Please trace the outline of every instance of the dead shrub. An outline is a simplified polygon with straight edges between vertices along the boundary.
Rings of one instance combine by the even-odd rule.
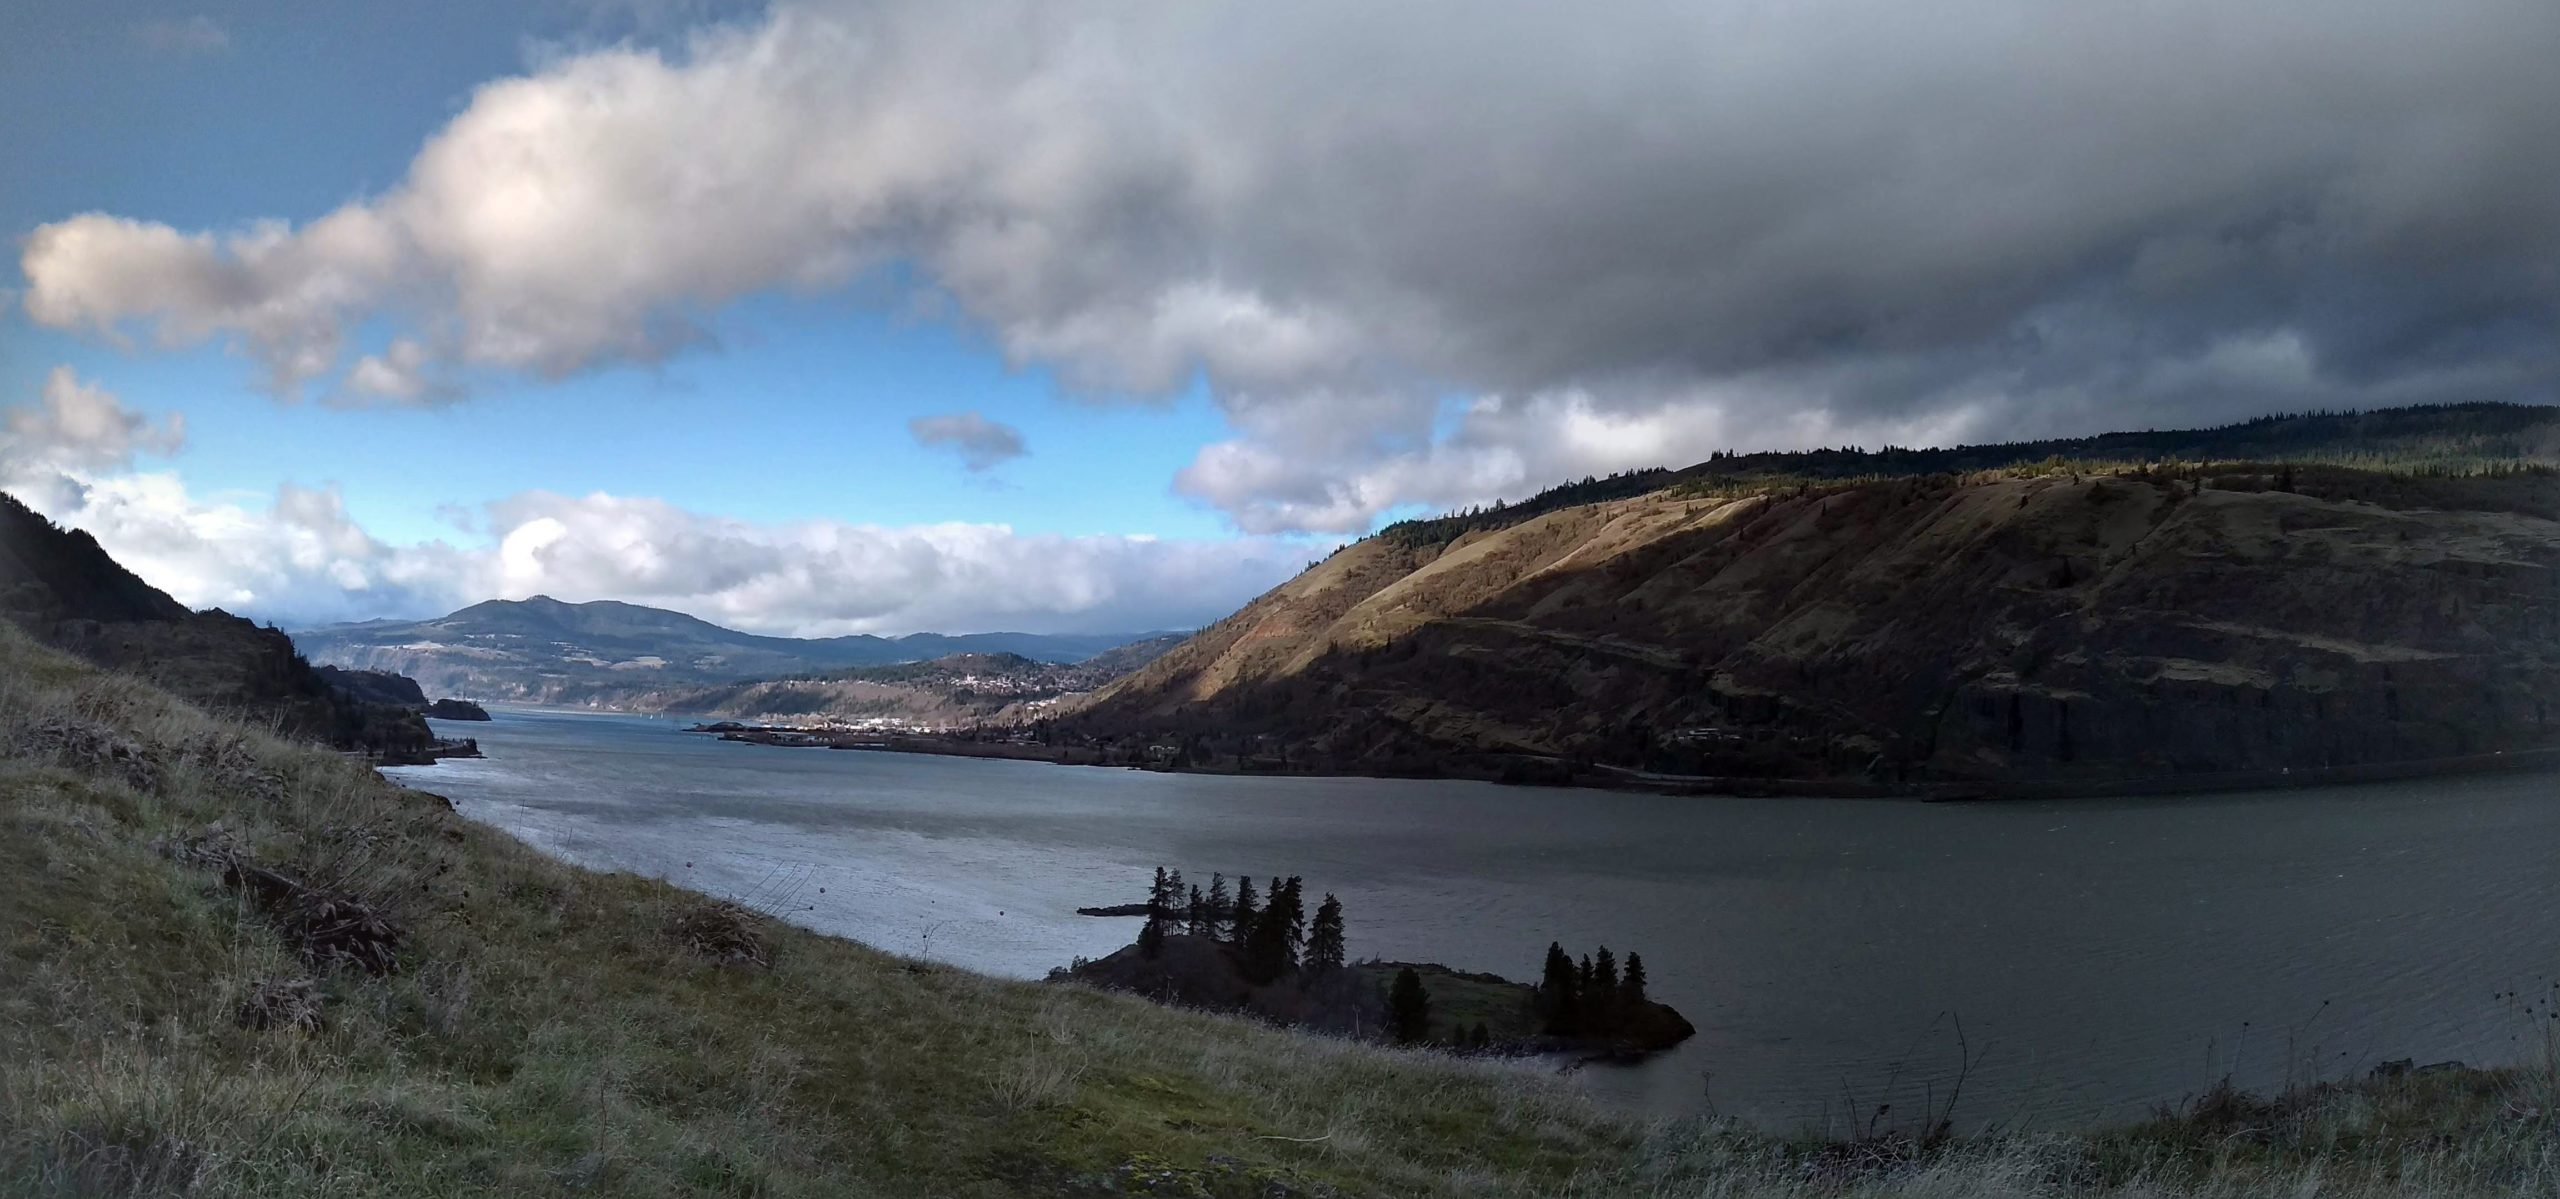
[[[669,925],[669,935],[686,950],[722,965],[770,967],[772,954],[761,926],[765,917],[742,905],[727,901],[701,900],[690,902],[678,909]]]
[[[241,794],[269,805],[280,803],[286,791],[283,777],[263,765],[244,737],[230,731],[214,730],[192,736],[179,743],[173,755],[176,761],[197,770],[221,788]]]
[[[181,1195],[195,1191],[213,1172],[216,1157],[208,1148],[180,1135],[138,1128],[74,1130],[66,1135],[63,1155],[66,1168],[59,1179],[73,1193],[90,1194]]]
[[[163,856],[182,865],[226,871],[249,856],[245,845],[221,821],[215,821],[191,833],[165,834],[153,840],[152,848]]]
[[[241,1027],[263,1031],[281,1029],[316,1031],[321,1027],[324,998],[316,979],[304,978],[271,978],[260,981],[243,1001],[235,1016]]]
[[[105,725],[57,713],[24,727],[21,734],[26,755],[91,775],[118,780],[139,791],[155,791],[161,780],[161,766],[147,747]]]
[[[352,893],[313,886],[285,874],[235,859],[226,871],[226,881],[255,895],[285,939],[315,968],[325,970],[348,965],[372,975],[386,975],[398,970],[398,952],[406,931],[377,906]]]

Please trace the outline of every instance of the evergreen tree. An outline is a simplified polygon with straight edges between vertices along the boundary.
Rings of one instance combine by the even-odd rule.
[[[1538,1002],[1545,1032],[1551,1035],[1569,1036],[1578,1033],[1579,987],[1572,961],[1559,944],[1551,942],[1538,990]]]
[[[1429,1027],[1429,1001],[1427,993],[1417,973],[1409,966],[1400,970],[1393,981],[1388,997],[1390,1026],[1398,1043],[1415,1043],[1427,1039]]]
[[[1285,919],[1280,923],[1281,943],[1281,961],[1285,969],[1294,970],[1303,959],[1303,951],[1306,941],[1306,912],[1303,902],[1303,881],[1301,877],[1293,875],[1286,880],[1281,892],[1281,906],[1285,911]]]
[[[1164,938],[1163,926],[1156,920],[1151,917],[1142,927],[1137,939],[1137,945],[1143,957],[1151,960],[1160,957]]]
[[[1585,1020],[1598,1032],[1615,1032],[1620,982],[1618,969],[1614,954],[1604,945],[1597,950],[1590,989],[1584,997]]]
[[[1247,936],[1244,949],[1248,977],[1259,983],[1268,984],[1295,970],[1304,934],[1300,883],[1295,879],[1284,880],[1276,877],[1271,880],[1265,905]]]
[[[1203,894],[1199,887],[1194,885],[1189,888],[1186,928],[1187,933],[1194,936],[1206,935],[1210,922],[1207,905]]]
[[[1640,953],[1630,952],[1627,958],[1624,973],[1620,987],[1620,1009],[1623,1014],[1631,1018],[1644,1011],[1649,1001],[1646,991],[1647,980]]]
[[[1258,905],[1254,884],[1249,876],[1241,876],[1238,881],[1230,925],[1228,942],[1240,949],[1244,947],[1258,921]]]
[[[1306,945],[1306,965],[1311,972],[1324,973],[1341,968],[1345,961],[1344,924],[1341,906],[1336,897],[1328,893],[1315,913]]]
[[[1145,932],[1161,936],[1164,922],[1170,920],[1174,904],[1174,893],[1171,889],[1170,874],[1164,866],[1158,866],[1156,871],[1147,902],[1147,912]]]
[[[1206,897],[1209,919],[1208,935],[1218,939],[1225,939],[1228,935],[1228,925],[1231,915],[1231,899],[1222,873],[1213,872],[1213,880]]]

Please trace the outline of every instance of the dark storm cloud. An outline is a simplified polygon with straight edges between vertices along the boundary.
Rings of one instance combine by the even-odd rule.
[[[898,263],[1007,353],[1097,395],[1167,395],[1204,378],[1238,430],[1186,468],[1176,485],[1254,529],[1359,528],[1388,506],[1481,499],[1591,470],[1682,460],[1725,444],[1944,439],[2241,416],[2275,407],[2464,398],[2554,399],[2560,314],[2560,7],[2543,0],[2070,3],[1968,0],[1933,5],[1826,3],[1091,5],[803,4],[700,36],[685,52],[598,51],[483,89],[392,190],[300,229],[208,237],[94,215],[43,227],[27,243],[28,312],[55,326],[149,325],[168,338],[237,337],[288,387],[338,371],[345,330],[383,313],[414,325],[417,370],[565,371],[672,352],[690,315],[771,286],[826,287]],[[414,373],[369,369],[373,395],[400,402]]]
[[[970,411],[929,415],[911,419],[908,424],[911,435],[919,445],[954,452],[970,472],[984,472],[1006,461],[1024,456],[1029,452],[1019,429]]]

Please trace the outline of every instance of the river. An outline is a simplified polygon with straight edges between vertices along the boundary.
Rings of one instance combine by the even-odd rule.
[[[1351,956],[1433,960],[1533,982],[1548,944],[1643,953],[1654,996],[1682,1010],[1700,1033],[1677,1050],[1635,1067],[1587,1067],[1576,1074],[1601,1099],[1660,1116],[1713,1111],[1780,1128],[1857,1125],[1889,1102],[1888,1126],[1944,1100],[1961,1071],[1959,1122],[2059,1126],[2130,1117],[2234,1075],[2245,1086],[2363,1072],[2376,1059],[2510,1061],[2540,1047],[2560,951],[2560,775],[2518,774],[2171,799],[1936,805],[1880,800],[1689,798],[1442,781],[1192,776],[888,753],[766,748],[722,742],[649,718],[500,708],[491,724],[437,724],[442,735],[477,736],[489,757],[386,771],[547,852],[595,868],[641,872],[772,907],[815,929],[991,973],[1026,978],[1127,943],[1136,922],[1075,916],[1076,906],[1137,900],[1160,863],[1203,885],[1212,873],[1304,876],[1310,908],[1327,891],[1344,903]]]

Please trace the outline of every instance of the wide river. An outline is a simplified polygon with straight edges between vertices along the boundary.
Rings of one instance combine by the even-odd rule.
[[[1293,874],[1344,902],[1352,956],[1432,960],[1534,981],[1547,944],[1642,952],[1655,996],[1686,1013],[1700,1034],[1641,1067],[1586,1067],[1577,1076],[1599,1097],[1657,1115],[1719,1111],[1784,1128],[1842,1124],[1891,1102],[1890,1124],[1944,1098],[1958,1070],[1957,1020],[1973,1055],[1957,1120],[2052,1126],[2126,1117],[2196,1092],[2229,1072],[2246,1086],[2361,1072],[2377,1059],[2514,1061],[2543,1046],[2560,944],[2560,776],[2520,774],[2224,796],[1961,805],[1855,800],[1680,798],[1455,782],[1188,776],[899,754],[778,749],[721,742],[645,718],[500,709],[493,724],[438,726],[480,740],[489,757],[386,772],[562,858],[791,909],[789,919],[882,948],[1024,979],[1127,943],[1135,922],[1075,916],[1076,906],[1137,900],[1159,863],[1188,877]]]

